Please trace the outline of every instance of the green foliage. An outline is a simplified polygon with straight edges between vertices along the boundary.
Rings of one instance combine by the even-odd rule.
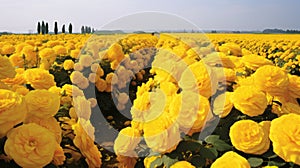
[[[257,167],[262,165],[263,161],[263,159],[255,157],[251,157],[247,159],[249,160],[248,161],[251,167]]]
[[[57,34],[58,34],[58,24],[59,23],[55,22],[54,29],[54,33]]]

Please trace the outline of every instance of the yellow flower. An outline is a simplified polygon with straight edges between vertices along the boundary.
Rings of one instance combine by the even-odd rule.
[[[257,71],[253,74],[254,76],[254,84],[261,90],[268,93],[273,96],[282,96],[286,94],[288,86],[289,86],[289,81],[287,73],[283,70],[281,68],[270,65],[266,65],[257,69]]]
[[[211,69],[207,66],[201,61],[195,63],[191,65],[183,72],[179,81],[179,85],[183,90],[188,91],[195,91],[204,96],[208,98],[209,97],[213,95],[216,91],[218,83],[217,80],[216,76]]]
[[[34,167],[41,168],[45,166],[51,162],[53,158],[57,143],[54,134],[47,129],[34,123],[25,124],[13,129],[9,132],[7,136],[7,140],[4,147],[5,153],[10,157],[20,166],[26,168],[30,168]]]
[[[14,53],[15,51],[15,47],[12,45],[4,45],[1,49],[1,54],[4,55],[10,55]]]
[[[65,60],[63,66],[65,70],[70,70],[74,68],[74,62],[71,60]]]
[[[52,48],[45,48],[40,51],[39,52],[39,56],[43,59],[45,59],[52,62],[54,61],[56,57],[55,52]]]
[[[168,114],[169,113],[163,112],[160,116],[153,120],[144,123],[143,128],[144,136],[146,143],[151,150],[157,152],[164,153],[173,151],[176,147],[180,140],[180,132],[178,126],[178,124],[174,122]]]
[[[170,112],[170,114],[179,125],[181,130],[186,131],[190,131],[190,135],[192,132],[199,131],[204,126],[205,122],[209,117],[210,113],[210,105],[208,99],[203,96],[199,95],[198,93],[190,92],[183,91],[178,95],[175,96],[171,103],[169,108]]]
[[[49,88],[48,91],[52,93],[54,93],[60,96],[62,91],[62,88],[55,86],[53,86]]]
[[[77,59],[78,59],[78,58],[80,54],[80,50],[78,49],[74,49],[76,50],[72,50],[70,54],[71,57]]]
[[[243,113],[251,117],[256,116],[263,114],[266,108],[267,108],[268,102],[265,93],[251,86],[240,86],[234,91],[231,97],[231,101],[233,102],[235,108],[239,110]]]
[[[26,107],[24,100],[24,98],[20,95],[19,94],[9,90],[0,89],[0,128],[1,126],[0,133],[0,138],[6,135],[7,132],[11,129],[17,124],[21,123],[25,118],[26,112],[27,112]]]
[[[270,134],[269,136],[273,144],[273,151],[279,156],[287,162],[292,162],[296,164],[300,165],[300,115],[291,113],[292,114],[287,114],[275,119],[271,122]]]
[[[12,87],[12,91],[19,93],[19,94],[25,96],[28,92],[29,94],[29,88],[28,90],[25,86],[21,85],[15,85]]]
[[[101,92],[105,91],[107,87],[107,84],[105,80],[101,78],[95,82],[95,85],[98,91]]]
[[[89,120],[82,119],[80,118],[76,124],[72,126],[72,130],[73,129],[76,136],[75,137],[73,140],[74,143],[76,147],[78,147],[83,156],[87,159],[84,160],[87,162],[88,166],[93,168],[98,167],[100,168],[102,163],[101,160],[102,155],[101,154],[97,147],[94,143],[95,137],[94,133],[95,131],[94,127],[92,126]]]
[[[39,125],[45,128],[46,128],[55,135],[57,143],[60,144],[60,143],[62,139],[62,131],[60,126],[56,119],[53,117],[45,118],[41,118],[34,116],[30,116],[25,119],[24,123],[34,123]]]
[[[60,45],[55,45],[57,46],[53,47],[54,52],[55,50],[56,55],[60,56],[64,56],[68,54],[66,53],[68,53],[66,48],[64,46]]]
[[[226,117],[231,111],[233,107],[233,103],[231,101],[232,92],[226,92],[222,94],[215,98],[213,106],[213,113],[220,116],[222,118]]]
[[[49,118],[53,116],[58,112],[60,105],[60,98],[57,94],[49,92],[48,90],[32,90],[34,91],[30,91],[25,97],[25,101],[27,106],[28,114],[34,116],[41,118]]]
[[[54,80],[54,76],[47,71],[48,70],[33,68],[35,69],[30,69],[26,70],[24,76],[27,82],[28,83],[35,89],[49,89],[51,87],[56,85],[55,81]]]
[[[14,68],[9,60],[9,58],[5,56],[0,56],[0,63],[1,61],[0,68],[0,79],[11,78],[12,78],[16,75],[15,68]]]
[[[82,82],[83,81],[85,77],[84,76],[81,72],[77,71],[73,71],[70,76],[70,79],[73,84],[78,84]]]
[[[241,59],[245,66],[253,70],[257,70],[258,68],[263,66],[266,65],[273,65],[273,63],[269,60],[263,57],[264,56],[260,56],[253,54],[249,55],[244,55]]]
[[[211,168],[229,168],[227,167],[234,168],[251,168],[251,167],[247,160],[243,157],[236,153],[232,151],[229,151],[224,154],[219,158],[215,160],[211,166]]]
[[[190,163],[186,161],[179,161],[174,164],[169,167],[171,168],[197,168]]]
[[[73,105],[75,109],[75,111],[77,115],[79,118],[83,118],[87,120],[89,120],[91,115],[91,105],[90,101],[86,100],[87,99],[83,96],[78,96],[73,98]]]
[[[117,155],[117,158],[116,158],[118,162],[117,166],[121,168],[131,168],[135,167],[138,158],[136,157],[131,157],[119,155]]]
[[[288,91],[290,96],[294,98],[300,98],[300,77],[295,75],[288,75],[289,80]]]
[[[270,145],[270,141],[268,135],[267,129],[254,121],[250,120],[242,120],[235,122],[230,128],[229,136],[232,143],[235,148],[241,151],[249,154],[253,154],[260,155],[264,153],[268,150]]]
[[[83,91],[76,86],[68,84],[65,84],[62,88],[63,92],[69,96],[74,96],[72,97],[80,96],[84,96],[84,95]]]
[[[14,53],[16,54],[12,54],[9,58],[10,61],[13,66],[18,67],[23,67],[24,65],[24,61],[21,54],[19,53]]]
[[[117,137],[114,142],[114,150],[118,156],[119,155],[133,157],[132,154],[134,150],[137,146],[138,144],[141,140],[141,136],[140,132],[136,129],[131,127],[126,127],[120,131]]]
[[[30,45],[25,46],[22,50],[21,55],[22,53],[22,57],[24,56],[27,62],[27,64],[32,65],[36,64],[37,58],[37,53],[35,51],[34,47]]]
[[[161,158],[161,156],[149,156],[144,159],[144,164],[145,168],[151,168],[151,163],[157,159],[157,158]]]
[[[93,58],[89,55],[81,55],[79,59],[79,62],[82,66],[87,67],[91,66],[93,62]]]
[[[63,149],[58,143],[56,146],[56,149],[54,153],[53,160],[54,161],[52,161],[54,165],[59,166],[59,165],[63,165],[66,158],[66,155],[65,157]]]

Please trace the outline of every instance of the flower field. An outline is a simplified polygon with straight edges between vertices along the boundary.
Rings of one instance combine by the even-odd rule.
[[[300,35],[260,34],[223,34],[177,33],[172,34],[124,34],[118,35],[74,34],[44,35],[0,35],[0,167],[97,167],[148,168],[239,167],[247,168],[254,167],[300,167]]]

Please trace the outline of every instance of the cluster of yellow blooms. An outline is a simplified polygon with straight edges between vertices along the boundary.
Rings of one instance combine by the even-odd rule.
[[[149,167],[155,158],[174,150],[182,139],[181,133],[189,135],[201,131],[214,116],[224,118],[229,115],[233,108],[250,117],[262,115],[269,106],[278,117],[271,121],[263,121],[259,123],[249,119],[237,121],[230,128],[229,135],[230,141],[235,149],[244,153],[254,155],[263,155],[272,145],[274,153],[287,162],[292,162],[300,165],[300,107],[297,100],[300,96],[300,79],[299,75],[300,57],[300,45],[299,36],[265,35],[231,35],[175,34],[169,35],[163,34],[159,36],[142,34],[129,36],[119,35],[96,36],[84,35],[18,35],[0,36],[0,138],[7,137],[4,148],[7,157],[23,167],[43,167],[50,163],[62,166],[66,161],[65,153],[69,153],[78,160],[83,156],[89,167],[100,167],[102,155],[95,144],[95,130],[90,121],[92,110],[97,104],[97,100],[93,98],[87,99],[83,91],[93,85],[100,92],[111,92],[117,96],[117,109],[123,110],[130,100],[128,93],[113,90],[124,90],[133,78],[142,81],[145,74],[145,69],[150,67],[150,73],[154,76],[137,88],[136,97],[130,111],[132,118],[131,125],[121,130],[114,143],[114,150],[124,167],[133,167],[139,157],[136,148],[143,139],[152,151],[159,153],[159,156],[148,156],[144,161],[145,167]],[[230,150],[214,161],[210,167],[251,167],[246,158]],[[72,83],[59,86],[54,77],[50,72],[53,67],[58,67],[67,72]],[[80,152],[80,156],[69,148],[63,148],[60,144],[64,136],[69,137]],[[178,161],[170,167],[194,167],[190,162]],[[66,107],[70,117],[54,117],[60,109]],[[226,86],[230,86],[234,89],[226,92]]]

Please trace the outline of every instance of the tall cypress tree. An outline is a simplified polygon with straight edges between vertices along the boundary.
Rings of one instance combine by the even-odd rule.
[[[49,32],[49,28],[48,23],[47,21],[45,28],[45,34],[48,34]]]
[[[72,24],[70,23],[68,28],[69,32],[69,34],[72,34]]]
[[[43,20],[42,23],[42,34],[45,34],[45,24]]]
[[[55,34],[58,34],[58,26],[57,22],[55,22],[54,31]]]
[[[38,22],[37,29],[37,33],[40,34],[41,32],[41,27],[40,22]]]
[[[83,25],[81,28],[81,33],[84,34],[85,32],[85,27]]]
[[[65,33],[65,25],[63,25],[62,28],[62,33]]]

